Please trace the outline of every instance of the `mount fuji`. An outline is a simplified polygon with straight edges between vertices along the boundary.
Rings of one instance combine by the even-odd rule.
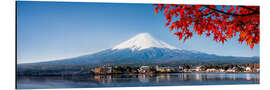
[[[213,54],[209,54],[197,51],[193,51],[181,49],[177,48],[166,43],[162,41],[156,39],[149,34],[147,33],[142,33],[135,36],[130,39],[119,44],[114,47],[92,54],[66,59],[54,61],[35,63],[23,64],[26,65],[42,65],[40,66],[47,65],[91,65],[112,64],[168,64],[172,63],[185,64],[215,64],[228,63],[232,64],[253,63],[258,63],[259,61],[259,57],[242,57],[224,56],[220,56]]]

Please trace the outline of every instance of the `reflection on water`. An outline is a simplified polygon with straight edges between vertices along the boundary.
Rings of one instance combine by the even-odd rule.
[[[25,77],[19,76],[18,75],[17,88],[69,88],[81,88],[102,87],[120,87],[141,86],[164,86],[197,85],[217,85],[238,84],[259,84],[259,74],[257,73],[171,73],[169,74],[120,74],[110,75],[78,76],[43,76],[37,77],[29,76]]]

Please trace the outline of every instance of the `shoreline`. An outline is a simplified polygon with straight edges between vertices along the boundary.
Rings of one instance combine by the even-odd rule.
[[[240,73],[247,73],[256,74],[260,74],[260,72],[172,72],[170,73],[119,73],[105,74],[89,74],[91,73],[85,74],[56,74],[52,75],[54,74],[47,75],[49,74],[45,75],[47,74],[41,75],[16,75],[16,77],[33,76],[89,76],[104,75],[129,75],[127,74],[132,75],[153,75],[166,74],[181,73],[222,73],[226,74],[235,73],[235,74]]]

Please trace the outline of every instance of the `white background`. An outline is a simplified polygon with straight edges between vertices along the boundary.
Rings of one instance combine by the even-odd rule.
[[[260,13],[261,17],[261,27],[260,25],[261,30],[260,53],[260,62],[261,66],[260,81],[260,85],[222,85],[200,86],[183,86],[149,87],[145,87],[111,88],[84,88],[68,89],[71,90],[91,90],[95,89],[102,90],[127,90],[125,89],[132,90],[165,90],[163,89],[170,90],[208,90],[262,90],[260,89],[266,90],[268,87],[270,90],[270,83],[269,79],[270,75],[270,58],[267,56],[270,56],[269,50],[270,50],[269,46],[270,38],[270,30],[268,26],[270,25],[267,21],[269,21],[269,14],[270,10],[269,6],[269,0],[55,0],[58,1],[71,1],[90,2],[115,2],[120,3],[118,2],[129,3],[173,3],[196,4],[215,4],[222,5],[220,4],[227,5],[260,5],[261,11]],[[15,23],[16,25],[15,18],[15,0],[0,0],[0,86],[1,90],[10,90],[15,89]],[[54,0],[40,0],[43,1],[56,1]],[[56,89],[59,90],[67,90],[65,89]]]

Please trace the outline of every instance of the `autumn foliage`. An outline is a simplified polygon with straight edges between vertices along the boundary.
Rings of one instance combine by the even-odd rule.
[[[226,6],[208,5],[187,5],[179,4],[181,5],[173,4],[154,4],[156,13],[161,12],[164,14],[167,21],[165,25],[169,27],[170,31],[174,31],[174,34],[178,36],[180,40],[184,39],[185,40],[191,38],[194,33],[200,35],[200,36],[205,35],[205,36],[213,38],[215,41],[223,43],[229,39],[230,38],[237,36],[239,36],[238,40],[240,43],[244,42],[252,48],[254,47],[254,45],[259,43],[260,41],[260,13],[259,6],[236,6],[230,5]]]

